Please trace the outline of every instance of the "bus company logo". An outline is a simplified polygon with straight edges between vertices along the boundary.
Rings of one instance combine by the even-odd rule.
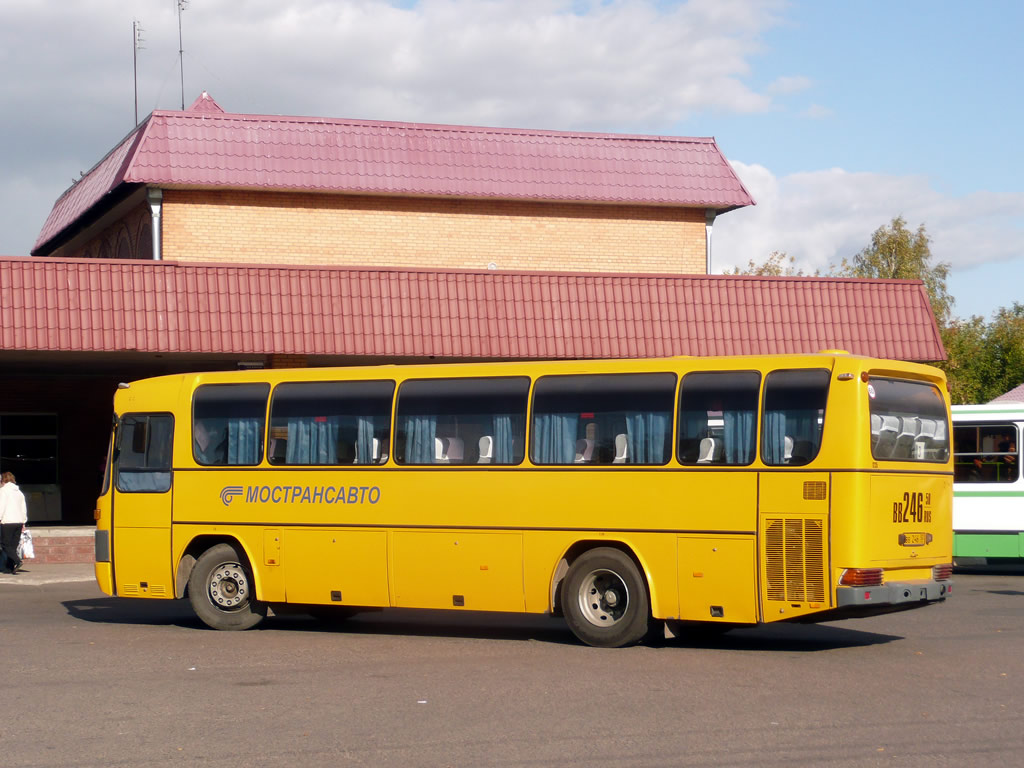
[[[229,506],[236,496],[237,497],[244,495],[244,488],[241,486],[227,486],[222,489],[220,493],[220,498],[225,506]]]

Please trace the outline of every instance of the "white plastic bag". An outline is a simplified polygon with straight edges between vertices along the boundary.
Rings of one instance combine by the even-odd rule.
[[[23,527],[17,551],[19,558],[25,558],[34,559],[34,546],[32,536],[30,531],[27,527]]]

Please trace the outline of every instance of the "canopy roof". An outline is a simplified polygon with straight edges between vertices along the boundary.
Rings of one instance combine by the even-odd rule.
[[[356,268],[213,265],[146,261],[0,257],[2,350],[252,354],[509,359],[526,358],[579,358],[798,353],[840,348],[856,354],[913,361],[941,361],[946,355],[921,281],[735,276],[696,276]]]

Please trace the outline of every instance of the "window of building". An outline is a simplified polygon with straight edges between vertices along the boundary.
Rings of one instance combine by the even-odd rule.
[[[678,455],[680,463],[688,465],[747,465],[753,462],[755,454],[758,400],[761,374],[753,371],[697,372],[684,375],[680,389]]]
[[[406,381],[400,386],[396,414],[395,458],[398,463],[412,465],[435,464],[512,465],[521,463],[524,457],[526,412],[530,380],[525,377],[482,378],[415,380]]]
[[[385,463],[389,453],[391,408],[395,385],[394,381],[348,381],[344,382],[324,382],[284,383],[275,387],[271,403],[268,455],[268,462],[275,465],[371,465]]]
[[[676,375],[671,373],[548,376],[538,379],[534,392],[531,449],[531,460],[537,464],[608,464],[659,465],[667,463],[671,455],[671,424]]]
[[[13,473],[19,486],[38,485],[55,485],[58,481],[58,420],[56,414],[47,413],[0,414],[0,468]]]
[[[1009,422],[954,424],[954,482],[973,483],[1011,483],[1020,479],[1020,444],[1016,424]]]
[[[798,466],[808,464],[817,456],[821,444],[830,378],[830,371],[823,369],[772,371],[765,378],[762,436],[762,461],[767,465],[781,465]]]
[[[269,384],[255,383],[251,384],[214,384],[201,386],[196,390],[193,401],[193,453],[197,463],[207,466],[258,465],[262,460],[264,431]]]
[[[117,455],[117,490],[130,493],[153,492],[162,493],[170,490],[173,429],[173,416],[169,414],[126,414],[121,418],[118,432]]]

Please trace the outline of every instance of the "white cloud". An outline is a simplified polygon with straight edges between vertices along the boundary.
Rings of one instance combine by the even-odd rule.
[[[818,104],[812,104],[800,113],[802,117],[807,117],[813,119],[823,119],[831,117],[834,115],[833,110]]]
[[[535,127],[609,129],[666,127],[704,108],[743,113],[767,110],[772,99],[747,85],[748,57],[757,50],[759,34],[774,23],[775,2],[752,0],[667,5],[649,0],[579,3],[568,0],[523,0],[519,2],[426,0],[405,9],[380,0],[341,3],[248,1],[242,14],[212,5],[186,11],[187,51],[194,51],[211,73],[229,73],[223,84],[205,85],[227,109],[287,111],[299,107],[316,114],[409,120],[454,121]],[[234,63],[244,61],[244,74]]]
[[[191,103],[204,88],[228,111],[599,131],[678,132],[680,122],[701,112],[750,113],[771,110],[773,93],[749,85],[750,57],[760,49],[760,36],[777,22],[785,0],[692,0],[686,3],[645,0],[427,0],[412,3],[381,0],[245,0],[195,0],[181,16],[185,94],[180,87],[178,22],[172,0],[94,0],[70,3],[0,0],[0,104],[5,105],[0,140],[7,151],[0,156],[0,197],[11,204],[0,209],[0,253],[26,254],[57,196],[81,172],[99,161],[134,125],[131,21],[137,17],[144,28],[145,47],[138,52],[138,102],[142,118],[155,108],[176,109]],[[51,199],[22,198],[13,179],[58,190]]]
[[[783,76],[770,83],[766,92],[773,94],[788,94],[802,91],[811,87],[813,81],[809,78],[804,76]]]
[[[759,205],[730,213],[717,221],[714,236],[714,272],[737,266],[745,266],[750,259],[761,263],[773,250],[785,251],[806,271],[823,270],[869,245],[871,235],[879,226],[888,225],[894,216],[902,215],[911,229],[923,224],[932,239],[931,250],[936,260],[951,263],[954,276],[986,263],[1020,261],[1024,221],[1024,193],[999,193],[979,192],[955,198],[935,190],[926,176],[900,176],[871,173],[852,173],[836,168],[777,177],[764,166],[731,161],[734,168]]]

